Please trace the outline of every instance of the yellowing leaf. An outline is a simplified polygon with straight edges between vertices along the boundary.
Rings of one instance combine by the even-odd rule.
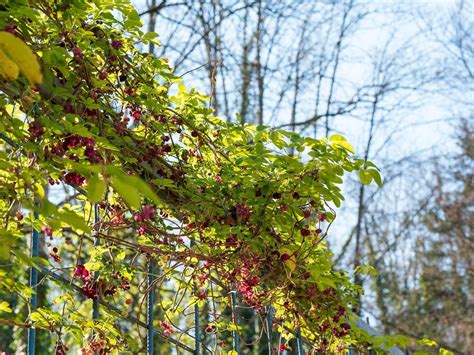
[[[12,313],[12,310],[7,302],[3,301],[1,302],[0,303],[0,313],[4,313],[2,312],[8,313]]]
[[[13,64],[15,64],[21,71],[33,86],[42,82],[42,77],[41,68],[36,56],[30,48],[19,38],[8,32],[2,31],[0,33],[0,49],[10,61],[6,61],[5,58],[2,58],[0,53],[0,72],[6,79],[13,80],[18,77],[18,72],[14,76],[15,70]],[[9,79],[13,77],[14,79]]]
[[[345,149],[351,153],[353,153],[355,152],[353,147],[351,145],[346,139],[346,138],[341,135],[337,134],[333,134],[329,139],[331,146],[341,147]]]
[[[436,341],[431,340],[431,339],[424,338],[422,339],[417,341],[417,344],[421,345],[430,346],[436,346],[438,345]]]
[[[17,65],[9,58],[8,57],[2,49],[0,49],[0,76],[8,80],[16,80],[19,74],[19,69]]]

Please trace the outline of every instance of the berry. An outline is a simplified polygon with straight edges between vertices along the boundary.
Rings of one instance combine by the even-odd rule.
[[[196,297],[201,300],[202,300],[206,299],[207,295],[207,293],[205,289],[198,289],[200,290],[196,291]]]
[[[133,301],[130,297],[128,300],[127,298],[125,302],[127,305],[131,305],[133,302]]]
[[[132,116],[135,120],[139,119],[141,117],[141,113],[137,111],[133,113]]]
[[[216,328],[216,327],[212,325],[208,325],[205,329],[206,334],[211,334],[215,332]]]
[[[281,344],[279,347],[279,352],[282,352],[285,351],[290,349],[284,344]]]
[[[273,195],[273,198],[276,199],[280,199],[282,197],[281,193],[277,192],[276,191]]]
[[[16,34],[16,30],[17,26],[15,24],[9,23],[11,24],[7,24],[4,29],[5,32],[8,32],[14,35]]]
[[[303,211],[304,216],[305,218],[309,218],[310,217],[312,212],[310,211],[312,210],[307,209]]]
[[[29,128],[28,129],[30,134],[33,139],[39,138],[44,134],[45,130],[43,126],[40,122],[36,121],[34,121],[29,124]]]
[[[310,234],[310,230],[306,228],[304,228],[300,230],[300,234],[304,237],[309,236]]]
[[[52,237],[53,231],[54,230],[50,227],[46,225],[43,225],[41,229],[42,232],[47,236]]]
[[[68,172],[64,177],[64,179],[67,184],[81,186],[83,185],[85,181],[85,177],[82,176],[74,172]]]
[[[327,215],[324,213],[323,213],[319,215],[319,221],[323,221],[327,220]]]
[[[75,47],[71,49],[72,52],[75,58],[82,58],[83,54],[81,49],[77,47]]]
[[[98,76],[99,79],[101,80],[105,80],[107,77],[107,72],[100,72]]]
[[[115,50],[119,50],[122,46],[123,45],[122,41],[118,40],[114,40],[113,42],[112,40],[112,46]]]

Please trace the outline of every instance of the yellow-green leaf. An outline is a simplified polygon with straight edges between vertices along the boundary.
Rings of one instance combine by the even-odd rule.
[[[138,191],[135,186],[129,184],[121,178],[123,176],[112,177],[111,184],[115,190],[130,207],[135,208],[140,208],[140,196]]]
[[[8,303],[4,301],[0,302],[0,313],[12,313],[12,309],[10,308]]]
[[[84,232],[90,232],[90,228],[82,217],[75,213],[76,212],[65,210],[64,209],[58,212],[58,219],[62,222],[72,227],[77,230],[80,230]]]
[[[367,185],[371,183],[373,178],[369,171],[364,169],[360,169],[362,170],[359,170],[359,177],[362,184]]]
[[[354,153],[355,151],[351,145],[346,139],[346,138],[341,135],[337,134],[333,134],[329,139],[331,146],[341,147],[345,149],[351,153]]]
[[[88,183],[87,194],[90,200],[94,202],[99,202],[102,198],[106,189],[106,185],[105,181],[101,180],[98,175],[93,175],[88,181]]]
[[[382,178],[380,172],[376,169],[369,169],[367,170],[373,179],[380,188],[382,185]]]

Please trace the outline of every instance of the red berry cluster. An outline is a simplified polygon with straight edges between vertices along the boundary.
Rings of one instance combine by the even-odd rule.
[[[127,117],[126,117],[122,119],[117,119],[114,121],[114,125],[115,129],[119,135],[124,135],[127,130],[127,127],[129,123],[130,119]]]
[[[141,222],[149,220],[153,220],[155,217],[155,210],[153,206],[149,205],[145,205],[140,213],[135,215],[134,218],[136,222]]]
[[[84,265],[76,265],[74,272],[75,276],[80,278],[83,284],[83,287],[81,287],[81,291],[86,298],[93,299],[98,299],[101,292],[104,296],[113,295],[117,292],[117,286],[121,289],[125,291],[130,289],[130,286],[128,280],[124,278],[120,272],[116,272],[112,277],[112,282],[107,283],[107,282],[103,280],[95,281],[93,274],[86,269]]]
[[[163,334],[166,336],[170,336],[173,332],[173,330],[171,324],[167,322],[161,321],[159,321],[159,325],[163,330]]]
[[[97,289],[97,285],[94,281],[94,275],[87,270],[84,265],[77,265],[74,270],[74,276],[79,277],[84,285],[81,289],[82,292],[85,297],[91,299],[98,299],[99,295]]]
[[[47,236],[52,237],[53,233],[53,229],[51,227],[47,225],[43,225],[41,229],[42,232]]]
[[[203,300],[207,298],[207,292],[206,290],[201,288],[202,289],[198,289],[195,293],[195,295],[199,300]]]
[[[85,181],[85,177],[75,172],[69,172],[64,175],[64,182],[70,185],[82,186],[83,185]]]
[[[121,225],[125,223],[125,216],[124,211],[120,206],[116,205],[113,205],[109,206],[109,211],[111,215],[110,222],[114,225]]]
[[[247,222],[249,219],[251,214],[251,210],[246,204],[244,201],[240,201],[242,202],[238,202],[235,207],[237,216],[240,217],[240,218],[242,222]]]
[[[45,128],[43,126],[40,122],[35,120],[29,124],[29,126],[28,130],[32,139],[37,139],[41,137],[44,133],[45,132]]]
[[[54,261],[59,263],[60,261],[61,263],[61,258],[58,254],[58,249],[57,247],[53,247],[52,251],[49,254],[49,255]]]
[[[89,348],[92,353],[106,354],[108,350],[109,349],[106,349],[104,341],[99,339],[91,339],[89,342]],[[90,353],[87,349],[83,348],[81,351],[86,354],[90,354]]]
[[[233,270],[228,275],[230,282],[234,284],[240,295],[242,295],[244,302],[256,310],[259,311],[263,310],[263,302],[266,296],[266,292],[260,287],[260,277],[258,276],[260,273],[260,261],[257,255],[255,255],[251,252],[243,255],[237,260]]]
[[[67,345],[62,343],[61,340],[58,340],[55,346],[55,355],[66,355],[69,348]]]
[[[228,248],[238,247],[243,244],[242,243],[242,242],[238,240],[237,235],[233,234],[231,234],[226,238],[225,243],[225,247]]]

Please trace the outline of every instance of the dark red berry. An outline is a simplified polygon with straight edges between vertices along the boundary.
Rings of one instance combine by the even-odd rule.
[[[112,47],[116,50],[120,49],[121,48],[123,44],[122,41],[118,40],[114,40],[113,42],[112,40]]]
[[[300,230],[301,235],[304,237],[309,236],[310,234],[310,230],[306,228],[304,228]]]
[[[105,80],[107,77],[107,73],[105,72],[100,72],[98,76],[99,79],[101,80]]]
[[[82,58],[83,54],[81,49],[77,47],[75,47],[71,49],[72,52],[75,58]]]

